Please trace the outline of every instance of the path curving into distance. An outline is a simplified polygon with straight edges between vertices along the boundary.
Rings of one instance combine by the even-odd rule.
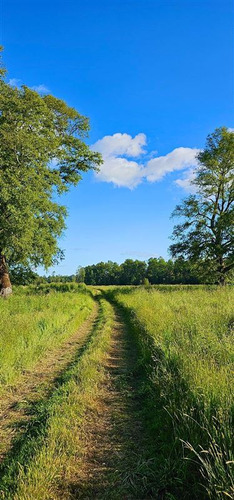
[[[94,301],[94,308],[90,315],[73,335],[72,335],[57,349],[46,353],[44,358],[35,366],[33,370],[27,372],[21,377],[20,382],[14,389],[1,397],[0,404],[0,464],[9,451],[14,440],[20,436],[26,429],[34,415],[34,406],[41,400],[48,397],[59,382],[59,377],[74,360],[79,354],[86,342],[90,332],[92,329],[98,315],[98,303]]]
[[[137,353],[122,316],[118,310],[112,305],[113,320],[111,340],[104,366],[106,375],[105,379],[100,387],[95,410],[87,414],[81,434],[83,452],[77,469],[65,486],[64,490],[61,494],[61,498],[88,499],[121,499],[146,498],[146,493],[145,472],[149,465],[144,457],[144,431],[140,416],[141,410],[141,403],[138,392],[138,376],[136,372],[137,358]]]
[[[144,400],[142,375],[139,368],[137,347],[133,336],[122,311],[102,292],[96,296],[96,307],[91,316],[78,331],[52,358],[44,361],[40,371],[35,372],[15,396],[15,401],[4,408],[5,424],[1,424],[0,430],[5,440],[5,456],[0,473],[0,498],[15,500],[99,499],[108,500],[165,498],[164,493],[155,483],[154,474],[154,459],[150,439],[147,433],[142,415],[142,407]],[[44,413],[40,415],[39,399],[44,399]],[[7,429],[12,428],[13,423],[14,429],[7,438]],[[33,416],[33,406],[38,414]],[[22,421],[23,428],[19,431],[19,425]]]

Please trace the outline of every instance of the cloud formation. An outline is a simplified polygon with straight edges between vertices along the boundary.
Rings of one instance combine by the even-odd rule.
[[[146,135],[141,133],[133,137],[128,134],[116,133],[116,134],[103,137],[102,139],[93,144],[92,149],[101,153],[104,161],[96,175],[97,180],[106,182],[110,182],[119,187],[127,187],[132,189],[144,181],[152,182],[156,182],[161,180],[169,173],[176,171],[183,171],[183,178],[177,180],[176,184],[184,189],[191,191],[191,181],[194,176],[193,169],[197,164],[196,156],[199,150],[194,148],[186,148],[180,147],[163,156],[154,156],[149,160],[144,161],[142,157],[147,153],[145,147],[147,143]]]
[[[142,133],[137,134],[134,138],[130,135],[126,133],[116,133],[112,135],[105,136],[100,140],[97,141],[93,147],[98,151],[102,153],[103,157],[117,156],[121,155],[125,155],[131,157],[139,157],[143,153],[145,153],[144,147],[146,144],[146,135]]]
[[[165,175],[174,171],[183,170],[188,168],[192,166],[196,166],[197,162],[196,160],[196,156],[199,150],[190,148],[179,147],[175,149],[171,152],[164,156],[157,157],[152,159],[147,163],[145,168],[146,172],[146,177],[148,181],[153,182],[157,181],[162,179]]]
[[[29,87],[33,90],[37,92],[42,94],[49,93],[49,89],[43,84],[40,84],[35,86]]]
[[[13,87],[19,87],[21,84],[21,80],[16,78],[11,78],[13,79],[9,79],[9,85],[11,85]]]
[[[195,178],[195,173],[193,169],[191,168],[183,172],[183,177],[180,179],[175,180],[175,184],[178,186],[191,194],[195,194],[196,192],[196,186],[192,184]]]
[[[33,86],[28,88],[30,88],[41,94],[45,94],[50,92],[48,88],[43,84]],[[13,87],[20,87],[22,84],[22,80],[20,79],[15,78],[11,78],[10,80],[9,78],[9,85],[11,85]]]
[[[145,153],[144,147],[146,144],[146,138],[145,134],[141,133],[132,138],[129,134],[116,133],[116,134],[103,137],[103,139],[99,140],[92,146],[93,150],[97,151],[101,153],[104,161],[103,165],[101,165],[100,170],[96,175],[97,179],[101,181],[110,182],[119,187],[127,187],[131,189],[137,186],[142,180],[142,172],[143,168],[139,162],[139,157]],[[130,158],[138,158],[138,161],[134,161]]]

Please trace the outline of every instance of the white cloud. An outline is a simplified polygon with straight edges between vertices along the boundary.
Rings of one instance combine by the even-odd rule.
[[[106,136],[99,140],[93,145],[93,149],[97,151],[101,152],[104,158],[109,157],[124,155],[131,157],[138,157],[145,152],[143,148],[146,144],[146,137],[144,133],[140,133],[133,138],[127,133],[117,133],[110,136]]]
[[[9,79],[9,85],[11,85],[13,87],[19,87],[21,84],[21,80],[16,78],[11,78],[13,79]]]
[[[37,85],[30,87],[33,91],[34,90],[39,93],[43,94],[48,93],[50,92],[48,88],[43,84],[38,84],[40,85]],[[12,78],[10,79],[9,80],[9,84],[13,87],[20,87],[22,83],[22,79]]]
[[[161,179],[168,173],[179,170],[183,170],[189,167],[197,165],[196,156],[199,150],[198,149],[186,148],[180,147],[175,149],[171,152],[164,156],[157,157],[152,159],[146,164],[145,171],[145,176],[149,182],[153,182],[157,181]]]
[[[188,192],[192,194],[196,193],[196,187],[192,182],[195,178],[195,173],[193,169],[191,168],[184,172],[184,173],[182,178],[180,179],[175,180],[175,184],[183,189]]]
[[[92,149],[101,153],[103,157],[104,163],[100,166],[100,171],[95,174],[98,181],[110,182],[119,187],[127,187],[132,189],[144,181],[153,182],[161,180],[165,175],[174,171],[191,171],[197,164],[196,156],[199,150],[197,149],[179,147],[164,156],[154,157],[149,160],[142,161],[141,157],[148,152],[144,148],[147,142],[145,134],[141,133],[132,138],[129,134],[117,133],[111,136],[106,136],[92,145]],[[186,176],[182,179],[178,179],[177,185],[187,190],[189,181]]]
[[[142,172],[142,168],[137,162],[128,160],[129,159],[118,157],[113,157],[109,156],[111,157],[106,158],[100,168],[100,172],[96,173],[96,178],[101,181],[110,182],[119,187],[127,187],[131,189],[135,187],[142,182],[142,178],[143,176]]]
[[[43,84],[38,84],[40,85],[32,86],[31,89],[37,92],[42,94],[49,93],[49,89]]]
[[[106,136],[96,142],[92,147],[92,149],[101,153],[104,161],[103,165],[101,165],[100,170],[96,175],[97,179],[101,181],[110,182],[119,187],[124,186],[131,189],[137,186],[142,180],[142,167],[138,162],[128,159],[131,158],[139,158],[139,156],[145,153],[144,147],[146,144],[146,134],[140,133],[134,137],[132,137],[128,134],[117,133],[111,136]]]
[[[229,127],[228,130],[228,132],[230,132],[234,133],[234,128]]]

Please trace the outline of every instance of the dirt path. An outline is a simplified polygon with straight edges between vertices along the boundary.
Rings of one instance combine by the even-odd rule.
[[[145,453],[147,446],[141,421],[141,397],[139,393],[138,380],[136,369],[137,355],[136,348],[119,311],[116,309],[111,348],[105,365],[106,373],[106,381],[103,385],[97,399],[97,406],[95,411],[86,415],[86,421],[81,432],[82,447],[84,451],[83,455],[77,459],[75,473],[73,467],[73,477],[66,476],[59,498],[66,499],[106,499],[110,500],[135,499],[141,500],[151,498],[157,498],[152,496],[148,482],[150,471],[150,462]]]
[[[83,346],[94,323],[98,313],[98,305],[95,301],[94,309],[88,318],[74,334],[69,337],[58,349],[48,352],[44,358],[34,367],[33,371],[26,372],[22,377],[19,385],[11,392],[1,398],[0,405],[0,461],[2,461],[9,450],[13,441],[16,436],[25,431],[25,427],[32,417],[32,405],[40,400],[48,396],[55,386],[56,382],[60,375],[79,353]]]

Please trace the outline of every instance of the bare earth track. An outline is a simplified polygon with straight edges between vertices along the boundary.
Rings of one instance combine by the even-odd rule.
[[[95,302],[93,311],[77,331],[66,340],[58,349],[48,352],[44,358],[34,367],[33,371],[28,371],[23,374],[19,383],[12,391],[1,397],[0,406],[0,433],[1,437],[0,448],[0,461],[2,461],[9,450],[13,441],[16,436],[25,431],[25,427],[28,423],[32,416],[30,410],[32,404],[49,395],[56,383],[56,379],[73,360],[74,356],[77,356],[77,351],[82,348],[94,323],[98,313],[98,304]]]
[[[171,499],[191,500],[224,498],[216,493],[216,485],[211,484],[211,495],[205,495],[208,491],[194,460],[186,461],[185,467],[177,448],[178,439],[175,423],[167,420],[164,404],[172,396],[172,403],[182,397],[187,388],[173,361],[172,370],[165,373],[164,359],[160,351],[152,350],[151,340],[147,338],[147,333],[132,320],[131,311],[115,302],[115,294],[103,288],[95,291],[95,307],[91,315],[75,333],[57,351],[51,351],[33,371],[24,374],[20,385],[3,399],[0,405],[0,433],[2,440],[0,447],[0,497],[5,500],[167,500]],[[174,401],[170,383],[173,377],[179,390]],[[232,494],[232,477],[230,490]]]
[[[74,456],[74,460],[59,478],[51,500],[70,499],[136,500],[163,499],[165,494],[154,495],[155,488],[154,479],[151,471],[152,459],[148,453],[150,446],[142,420],[142,396],[140,391],[139,372],[137,361],[137,349],[121,312],[113,305],[113,321],[111,343],[104,362],[105,379],[102,383],[95,398],[95,404],[88,408],[80,426],[79,435],[80,451]],[[0,404],[0,432],[2,436],[1,451],[1,459],[9,457],[12,452],[15,439],[22,435],[27,435],[28,425],[33,417],[32,407],[44,398],[49,399],[56,386],[56,379],[65,372],[71,363],[77,360],[92,332],[96,320],[99,316],[97,302],[94,311],[77,332],[55,352],[51,352],[36,368],[33,373],[24,374],[20,387]]]
[[[62,483],[58,498],[67,499],[109,499],[113,500],[132,499],[144,500],[154,498],[145,475],[145,471],[149,472],[144,450],[147,445],[144,435],[144,430],[141,421],[141,399],[137,389],[138,378],[135,372],[137,359],[136,349],[122,318],[119,312],[115,310],[115,319],[112,334],[111,346],[105,365],[106,379],[101,388],[97,398],[97,404],[95,411],[86,413],[85,423],[81,430],[81,435],[83,454],[76,462],[76,472],[72,467],[73,472],[71,477],[67,474]],[[164,498],[160,496],[156,498]]]

